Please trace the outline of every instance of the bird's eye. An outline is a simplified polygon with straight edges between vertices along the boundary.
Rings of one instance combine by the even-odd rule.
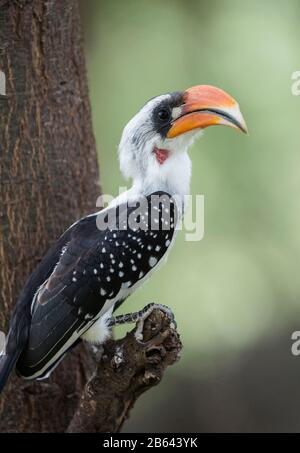
[[[166,109],[162,109],[158,111],[158,118],[162,121],[166,121],[170,119],[170,111]]]

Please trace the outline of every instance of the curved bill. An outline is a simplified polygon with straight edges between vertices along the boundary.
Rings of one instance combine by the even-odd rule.
[[[218,125],[223,125],[231,127],[248,134],[248,130],[238,104],[228,93],[216,87],[205,85],[199,85],[190,88],[184,92],[184,101],[180,115],[172,123],[167,135],[168,138],[173,138],[191,130],[198,129],[203,129],[209,126]]]

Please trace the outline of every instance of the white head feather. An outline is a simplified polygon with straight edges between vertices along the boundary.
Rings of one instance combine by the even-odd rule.
[[[187,153],[196,136],[200,134],[199,130],[189,132],[172,139],[168,138],[163,138],[160,133],[155,130],[153,122],[153,111],[161,102],[171,97],[170,93],[152,99],[131,119],[124,129],[119,146],[120,169],[124,176],[133,180],[133,186],[132,191],[146,195],[155,191],[165,191],[173,195],[183,196],[188,194],[189,190],[191,174],[191,161]],[[153,151],[155,147],[162,149],[166,149],[170,151],[170,155],[162,165],[158,162]],[[181,113],[181,107],[173,107],[172,114],[173,119],[177,118]]]

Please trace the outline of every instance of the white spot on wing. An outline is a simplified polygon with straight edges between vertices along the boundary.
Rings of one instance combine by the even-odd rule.
[[[155,266],[157,262],[157,258],[153,256],[152,255],[149,259],[149,263],[150,267],[154,267]]]

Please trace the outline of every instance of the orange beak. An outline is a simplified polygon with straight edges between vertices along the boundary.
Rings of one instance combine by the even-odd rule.
[[[186,132],[196,129],[203,129],[209,126],[216,125],[225,125],[239,130],[245,133],[248,132],[246,124],[241,112],[238,104],[231,96],[221,89],[211,86],[203,85],[199,85],[190,88],[184,92],[184,102],[180,116],[174,120],[171,127],[168,132],[167,137],[172,138],[176,137]]]

